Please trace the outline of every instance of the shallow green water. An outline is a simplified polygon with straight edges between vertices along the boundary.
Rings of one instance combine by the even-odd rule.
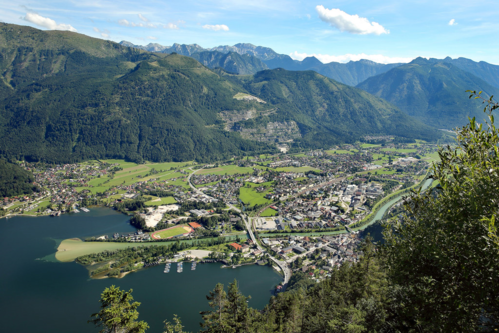
[[[2,323],[2,332],[97,332],[92,326],[86,323],[91,313],[98,311],[100,294],[104,288],[113,284],[127,290],[132,288],[135,300],[141,302],[139,318],[148,322],[151,328],[148,332],[162,332],[163,319],[172,319],[174,313],[179,315],[188,331],[198,331],[201,318],[198,312],[207,309],[206,294],[219,282],[227,284],[236,278],[240,283],[240,288],[244,294],[251,295],[250,306],[262,309],[267,303],[271,295],[270,290],[281,281],[281,277],[270,267],[252,266],[245,266],[234,269],[221,269],[219,264],[199,264],[194,272],[188,265],[184,265],[184,272],[179,274],[174,268],[169,274],[163,274],[163,266],[158,266],[128,275],[122,279],[90,280],[86,268],[74,263],[60,263],[54,261],[52,255],[61,240],[73,237],[81,238],[117,232],[126,233],[134,231],[133,227],[128,224],[128,217],[106,208],[93,208],[90,213],[67,215],[55,218],[45,217],[18,217],[0,220],[0,319]]]

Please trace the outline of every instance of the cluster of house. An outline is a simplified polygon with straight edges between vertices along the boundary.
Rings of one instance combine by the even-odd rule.
[[[208,174],[204,174],[198,175],[200,174],[194,174],[191,178],[191,180],[192,184],[197,185],[201,185],[216,182],[229,179],[234,176],[230,175],[224,175]]]
[[[289,262],[298,259],[294,256],[289,256],[289,254],[301,255],[312,261],[322,259],[328,264],[324,266],[324,270],[330,270],[336,266],[340,266],[345,262],[356,262],[360,253],[358,249],[360,242],[359,234],[349,233],[351,234],[334,235],[330,235],[314,238],[306,236],[305,237],[293,236],[282,238],[272,239],[266,238],[261,241],[276,253],[280,255],[282,259]],[[305,271],[310,269],[309,264],[305,264],[302,268],[296,268]]]
[[[214,185],[202,188],[199,189],[217,199],[222,200],[227,203],[233,204],[237,204],[239,199],[239,188],[244,185],[244,181],[242,177],[238,178],[239,177],[235,176],[229,179],[229,181],[225,182],[220,182]]]

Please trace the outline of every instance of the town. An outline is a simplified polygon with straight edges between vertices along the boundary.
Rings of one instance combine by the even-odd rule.
[[[191,162],[178,163],[174,162],[138,164],[121,160],[107,160],[61,165],[50,165],[39,163],[18,162],[20,166],[33,173],[39,191],[24,197],[3,198],[0,213],[7,217],[18,215],[36,216],[85,213],[93,206],[108,206],[131,216],[130,222],[138,229],[135,233],[104,235],[96,235],[85,241],[102,242],[160,243],[184,239],[222,239],[222,248],[209,248],[204,254],[215,260],[221,260],[229,266],[254,263],[272,265],[286,275],[300,272],[317,281],[327,276],[329,270],[344,263],[358,260],[361,239],[359,231],[374,221],[374,216],[388,199],[397,197],[422,184],[430,165],[437,157],[437,147],[423,142],[405,144],[388,142],[381,144],[360,143],[333,147],[328,150],[314,150],[301,153],[236,157],[230,161],[206,164]],[[185,261],[188,257],[186,249],[174,259]],[[138,268],[152,263],[144,261]],[[388,212],[395,208],[390,206]]]

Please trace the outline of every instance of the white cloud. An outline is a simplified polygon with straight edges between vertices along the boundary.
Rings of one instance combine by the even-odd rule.
[[[321,5],[316,6],[316,10],[321,20],[342,31],[357,34],[374,34],[379,35],[384,34],[388,34],[390,31],[386,29],[377,22],[371,22],[366,18],[359,17],[358,15],[350,15],[338,9],[327,9]]]
[[[455,22],[455,19],[451,19],[448,24],[450,26],[458,25],[457,24],[457,22]]]
[[[147,39],[152,40],[157,40],[157,37],[149,36],[148,35]]]
[[[35,24],[42,27],[46,28],[50,30],[62,30],[76,32],[78,31],[75,28],[68,24],[58,24],[53,20],[35,13],[31,13],[29,11],[23,19],[25,19],[24,20]]]
[[[163,28],[167,29],[178,30],[179,28],[176,24],[172,23],[167,23],[169,24],[163,25]]]
[[[151,23],[146,23],[138,22],[140,23],[131,22],[125,19],[121,19],[123,20],[119,20],[118,23],[119,24],[123,26],[132,27],[140,27],[153,28],[157,28],[157,26]]]
[[[226,25],[204,25],[203,28],[204,29],[212,30],[217,31],[229,31],[229,27]]]
[[[288,55],[292,58],[298,60],[302,60],[307,57],[311,57],[313,56],[320,60],[323,64],[334,62],[346,63],[350,61],[356,61],[364,59],[373,61],[379,63],[385,64],[394,63],[407,63],[413,60],[415,58],[399,57],[392,57],[386,56],[379,54],[372,54],[370,55],[362,53],[360,54],[349,54],[334,56],[336,55],[319,54],[315,54],[299,53],[296,51]]]
[[[138,15],[141,20],[145,22],[148,22],[149,20],[141,14],[139,13]]]
[[[109,38],[109,31],[107,30],[102,31],[100,30],[96,27],[94,27],[93,30],[98,33],[104,38]]]

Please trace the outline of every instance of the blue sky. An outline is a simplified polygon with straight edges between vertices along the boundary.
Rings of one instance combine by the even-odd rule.
[[[151,0],[132,1],[128,0],[112,1],[90,0],[22,0],[10,1],[0,0],[0,20],[4,22],[30,26],[42,29],[70,30],[94,37],[117,41],[126,40],[136,44],[158,43],[163,45],[196,43],[206,48],[243,42],[270,47],[279,53],[287,54],[298,60],[309,55],[316,55],[322,62],[368,59],[383,63],[409,61],[417,56],[441,58],[446,56],[467,58],[499,65],[499,47],[497,43],[499,28],[499,1],[402,1],[350,1],[234,0],[183,0],[179,1]]]

